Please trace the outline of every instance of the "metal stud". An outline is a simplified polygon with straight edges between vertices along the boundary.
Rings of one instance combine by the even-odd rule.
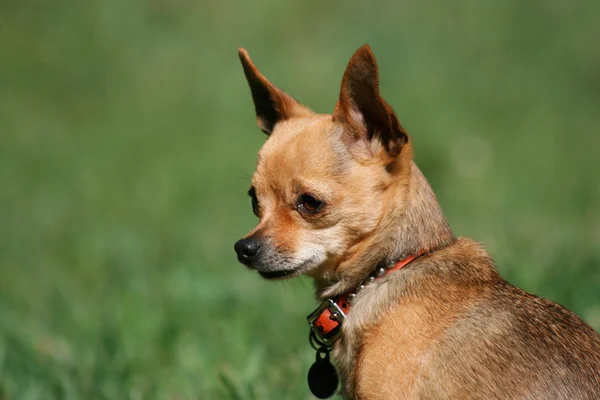
[[[384,268],[378,268],[376,272],[376,276],[382,276],[386,271],[386,269]]]
[[[363,290],[365,286],[365,285],[361,283],[359,286],[359,290]]]
[[[369,276],[367,279],[367,283],[372,283],[375,279],[375,277],[373,276]]]
[[[354,299],[356,296],[356,294],[354,293],[350,293],[347,297],[348,300],[350,301],[354,300]]]

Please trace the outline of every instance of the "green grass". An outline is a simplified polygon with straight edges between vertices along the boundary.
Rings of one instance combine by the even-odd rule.
[[[212,2],[113,0],[93,2],[0,1],[0,399],[309,399],[305,376],[314,356],[307,342],[305,316],[315,308],[310,281],[265,282],[236,263],[232,246],[255,222],[245,193],[264,134],[255,127],[251,98],[236,55],[237,46],[246,46],[258,66],[272,81],[321,113],[333,110],[344,66],[355,48],[368,41],[379,59],[383,92],[414,139],[417,161],[432,184],[455,232],[482,241],[496,260],[501,273],[513,283],[570,307],[600,329],[600,181],[598,177],[600,142],[600,53],[598,49],[600,3],[591,0],[570,4],[559,1],[531,2],[380,2]]]

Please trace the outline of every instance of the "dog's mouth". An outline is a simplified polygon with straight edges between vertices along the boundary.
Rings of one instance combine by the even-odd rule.
[[[257,269],[259,273],[263,278],[271,280],[288,278],[300,275],[306,272],[314,262],[316,258],[311,257],[298,265],[290,269],[285,269],[268,271]]]
[[[293,274],[298,270],[294,269],[289,269],[289,270],[267,271],[258,271],[261,276],[266,279],[279,279],[287,277]]]

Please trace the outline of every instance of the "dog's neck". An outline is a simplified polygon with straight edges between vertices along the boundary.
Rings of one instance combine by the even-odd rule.
[[[358,286],[363,279],[379,265],[385,265],[404,258],[410,255],[416,255],[426,251],[433,251],[453,243],[456,239],[451,230],[443,214],[436,197],[427,181],[417,166],[411,161],[409,171],[397,179],[392,186],[387,189],[391,191],[386,206],[388,211],[381,220],[380,226],[361,242],[359,249],[354,256],[340,264],[333,276],[326,276],[321,279],[314,279],[318,298],[331,298],[353,290]]]

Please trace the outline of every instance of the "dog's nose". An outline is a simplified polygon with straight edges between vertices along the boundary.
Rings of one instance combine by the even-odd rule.
[[[242,239],[235,243],[234,248],[238,256],[238,260],[245,265],[249,265],[259,252],[261,245],[259,241],[254,239]]]

